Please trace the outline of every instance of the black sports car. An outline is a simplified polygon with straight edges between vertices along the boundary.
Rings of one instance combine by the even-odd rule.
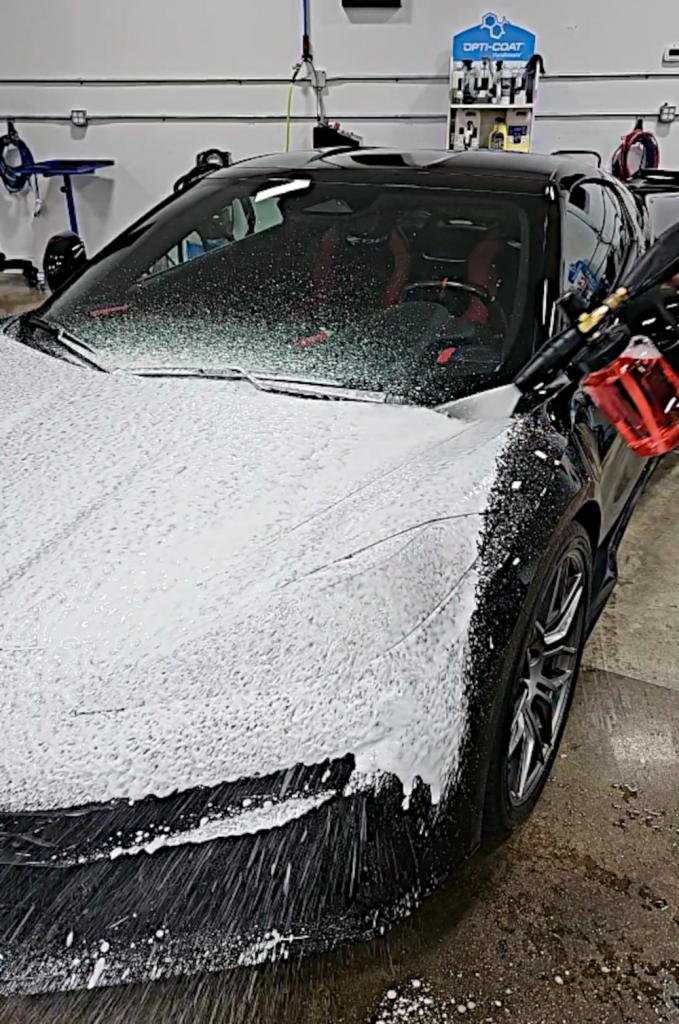
[[[531,812],[550,772],[567,718],[586,636],[615,584],[617,547],[650,466],[631,452],[582,391],[572,385],[511,421],[471,422],[456,416],[456,401],[510,380],[574,308],[588,308],[647,249],[649,233],[643,208],[622,185],[576,159],[488,153],[401,153],[366,149],[266,157],[219,170],[161,204],[109,245],[38,311],[6,324],[0,347],[3,512],[0,578],[0,666],[3,740],[0,756],[0,991],[42,991],[259,962],[373,935],[413,909],[488,830],[508,832]]]

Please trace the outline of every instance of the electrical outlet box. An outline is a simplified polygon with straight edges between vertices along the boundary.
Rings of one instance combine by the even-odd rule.
[[[77,127],[86,127],[88,123],[87,110],[78,109],[80,110],[72,110],[70,117],[72,124]]]
[[[663,59],[663,64],[672,64],[679,63],[679,45],[673,44],[664,50]]]

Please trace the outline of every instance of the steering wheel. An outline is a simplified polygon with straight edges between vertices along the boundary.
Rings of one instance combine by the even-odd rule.
[[[408,294],[416,290],[433,289],[440,291],[453,290],[462,291],[475,296],[486,305],[492,318],[494,316],[499,327],[500,332],[505,333],[508,327],[508,322],[504,310],[496,297],[491,295],[484,287],[447,279],[440,281],[433,280],[417,281],[407,286],[402,293],[402,298],[407,301]]]

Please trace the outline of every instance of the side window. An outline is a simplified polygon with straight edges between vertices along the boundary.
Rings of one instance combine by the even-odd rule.
[[[633,226],[630,221],[628,212],[625,208],[617,191],[611,187],[604,187],[603,191],[614,212],[614,233],[611,241],[616,267],[615,277],[612,282],[613,285],[624,269],[628,261],[634,242]]]
[[[569,193],[565,208],[564,221],[564,269],[563,290],[574,289],[588,302],[595,301],[599,295],[613,286],[625,264],[631,243],[629,222],[614,191],[598,183],[584,182],[574,186]]]
[[[249,198],[242,200],[238,198],[220,211],[197,224],[189,233],[173,244],[171,248],[148,268],[145,277],[151,277],[200,257],[215,249],[241,241],[251,235],[266,231],[283,224],[283,218],[277,198],[266,199],[260,203],[253,204]]]
[[[646,247],[647,237],[647,226],[646,221],[637,204],[636,200],[624,186],[620,186],[616,191],[616,195],[620,200],[627,214],[631,227],[631,233],[633,244],[635,244],[642,250]]]

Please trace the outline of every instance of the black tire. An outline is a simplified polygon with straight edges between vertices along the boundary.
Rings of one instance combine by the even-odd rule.
[[[579,523],[572,523],[552,542],[535,575],[526,606],[509,647],[510,655],[509,671],[505,675],[499,715],[492,743],[484,806],[484,832],[492,834],[510,833],[529,816],[537,803],[555,761],[569,714],[587,635],[587,617],[590,604],[593,554],[589,535]],[[564,596],[572,584],[573,598],[570,604],[564,600],[567,611],[560,623],[563,630],[579,591],[577,581],[580,569],[582,593],[563,647],[568,653],[557,653],[558,643],[550,648],[546,641],[560,634],[559,620],[554,616],[554,627],[545,629],[540,619],[548,619],[547,608],[563,582]],[[523,787],[524,767],[534,760],[536,774],[531,786],[529,775]],[[570,678],[568,683],[559,682],[568,672]]]

